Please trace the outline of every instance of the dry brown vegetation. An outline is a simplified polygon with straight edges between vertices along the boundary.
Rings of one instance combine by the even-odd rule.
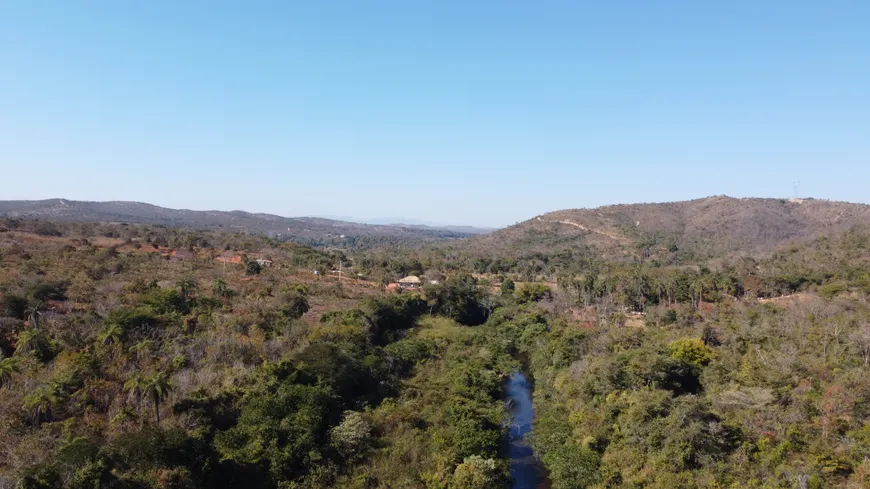
[[[493,233],[470,240],[465,247],[470,252],[486,249],[492,252],[515,250],[525,253],[538,252],[552,255],[564,249],[590,247],[605,260],[630,257],[656,258],[667,261],[676,257],[688,262],[732,255],[759,257],[770,254],[788,241],[800,241],[843,231],[859,224],[870,224],[870,206],[864,205],[811,199],[795,202],[782,199],[740,199],[721,196],[675,203],[618,205],[591,209],[565,210],[552,212]]]

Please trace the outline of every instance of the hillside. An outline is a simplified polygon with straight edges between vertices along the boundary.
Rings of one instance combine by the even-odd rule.
[[[857,224],[870,224],[870,205],[811,199],[792,200],[716,196],[697,200],[669,203],[616,205],[592,209],[561,210],[546,214],[461,244],[471,252],[523,254],[543,253],[552,254],[563,250],[588,248],[607,259],[625,259],[637,256],[673,261],[690,261],[729,256],[765,256],[789,241],[803,240],[846,230]]]
[[[634,489],[638,487],[759,488],[827,487],[845,489],[870,487],[870,323],[870,225],[782,247],[767,258],[739,260],[727,267],[693,267],[585,259],[595,252],[512,255],[496,265],[479,257],[451,256],[441,246],[353,251],[317,249],[256,234],[153,225],[0,219],[0,453],[0,487],[85,489],[323,488],[502,489],[525,487]],[[531,224],[559,225],[620,243],[633,237],[557,214]],[[405,290],[381,286],[411,273],[427,278],[426,286]],[[340,262],[345,275],[329,273]]]
[[[283,239],[315,245],[353,246],[365,243],[375,244],[391,240],[427,242],[468,237],[472,234],[445,229],[399,225],[375,225],[308,217],[291,218],[268,214],[239,211],[201,211],[165,208],[145,203],[124,201],[96,202],[51,199],[35,201],[0,201],[0,217],[76,222],[118,222],[144,224],[154,224],[201,229],[220,228],[240,232],[269,234]]]

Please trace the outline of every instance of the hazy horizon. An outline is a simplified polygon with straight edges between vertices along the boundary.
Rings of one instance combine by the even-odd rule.
[[[488,1],[427,4],[336,2],[208,4],[159,1],[143,3],[8,2],[0,5],[0,110],[0,159],[6,184],[1,199],[133,200],[172,208],[242,210],[289,216],[337,215],[369,220],[392,216],[444,224],[501,227],[553,210],[638,202],[670,202],[714,195],[792,197],[795,180],[801,196],[870,203],[865,186],[870,177],[870,72],[869,2],[734,2],[726,4],[677,3],[632,5],[555,3],[549,6]]]

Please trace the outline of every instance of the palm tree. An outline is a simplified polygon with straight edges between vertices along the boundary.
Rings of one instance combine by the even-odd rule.
[[[25,399],[25,408],[34,410],[34,422],[38,428],[43,418],[48,422],[52,422],[52,407],[57,404],[57,396],[54,389],[47,387],[40,387]]]
[[[119,324],[113,323],[106,326],[97,338],[99,342],[106,345],[111,344],[120,344],[124,333],[124,329]]]
[[[0,388],[9,383],[11,379],[13,374],[18,372],[18,367],[17,363],[14,359],[10,358],[5,358],[0,361]]]
[[[160,404],[167,396],[171,392],[172,388],[171,384],[165,372],[160,372],[155,374],[146,380],[143,391],[143,397],[148,398],[153,401],[157,426],[159,426],[160,422],[159,407]]]
[[[739,281],[735,276],[725,273],[721,273],[716,275],[715,279],[716,289],[721,292],[735,299],[737,299],[740,294],[740,286]]]
[[[645,299],[650,290],[650,286],[649,279],[645,276],[641,270],[635,270],[630,279],[629,286],[629,290],[634,294],[635,308],[638,312],[643,312],[645,303]]]
[[[599,277],[598,276],[598,280],[594,282],[594,295],[600,298],[606,295],[610,295],[611,301],[612,299],[613,284],[612,286],[613,278],[607,275],[603,275]]]
[[[45,303],[40,300],[34,300],[25,312],[27,314],[30,325],[34,328],[38,328],[39,324],[39,318],[42,316],[42,312],[45,308]]]
[[[222,279],[216,279],[213,284],[212,289],[214,296],[227,302],[232,296],[233,292],[228,286],[226,282]]]
[[[583,292],[583,302],[585,307],[588,307],[591,300],[594,298],[597,285],[597,271],[589,271],[585,276],[582,281],[580,286]]]
[[[677,285],[675,278],[671,275],[665,275],[660,281],[663,291],[667,299],[667,305],[669,308],[672,304],[672,296],[675,289]]]
[[[661,276],[656,276],[651,279],[652,283],[652,289],[657,295],[658,299],[658,303],[660,306],[663,302],[662,300],[665,290],[665,285],[663,280]]]
[[[196,289],[197,289],[197,285],[195,281],[190,279],[185,279],[178,281],[176,285],[178,286],[183,297],[185,301],[189,301]]]
[[[153,341],[145,339],[130,347],[129,351],[135,355],[136,355],[137,359],[140,359],[149,352],[150,349],[153,344]]]
[[[130,397],[137,400],[140,405],[144,389],[146,383],[144,378],[140,374],[136,374],[125,382],[123,387],[128,393]]]
[[[173,389],[165,372],[160,372],[148,377],[144,377],[137,375],[131,378],[124,384],[124,388],[129,391],[132,396],[139,397],[142,401],[147,400],[153,402],[157,426],[160,424],[159,405]]]
[[[141,375],[137,374],[127,380],[124,384],[124,388],[131,396],[136,397],[141,397],[144,385],[144,379]]]
[[[16,344],[16,352],[19,352],[23,354],[32,352],[37,354],[38,356],[47,350],[50,346],[48,339],[42,331],[33,328],[29,328],[19,332]]]
[[[692,279],[689,285],[689,289],[692,296],[693,307],[700,308],[701,303],[706,286],[707,279],[702,275],[695,275]]]

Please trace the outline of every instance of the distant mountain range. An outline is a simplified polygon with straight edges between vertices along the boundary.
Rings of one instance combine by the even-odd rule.
[[[335,216],[325,215],[316,217],[333,220],[365,224],[393,226],[408,227],[414,227],[424,229],[435,229],[452,231],[469,234],[488,234],[498,228],[445,224],[411,218],[372,218],[368,219],[345,216]]]
[[[171,209],[140,202],[120,201],[99,202],[77,201],[57,198],[37,201],[0,201],[0,216],[12,218],[37,219],[74,222],[120,222],[198,228],[219,228],[244,232],[264,233],[316,244],[335,244],[367,237],[395,238],[431,241],[466,238],[484,231],[479,229],[460,226],[432,227],[428,226],[399,224],[383,225],[367,224],[313,217],[285,217],[269,214],[238,211],[200,211],[181,209]]]
[[[552,256],[565,251],[589,248],[607,259],[620,260],[638,257],[684,262],[731,256],[764,256],[791,242],[804,241],[824,235],[839,233],[857,225],[870,225],[870,205],[811,199],[730,198],[724,195],[688,201],[668,203],[614,205],[592,209],[561,210],[545,214],[489,234],[461,242],[464,252],[485,256],[515,256],[539,253]]]
[[[385,244],[426,244],[468,238],[455,243],[464,254],[511,257],[531,254],[552,255],[570,250],[589,250],[606,259],[623,260],[640,257],[682,263],[728,256],[760,256],[771,253],[788,243],[840,232],[857,225],[870,225],[870,205],[810,199],[789,199],[737,198],[717,196],[684,202],[616,205],[590,209],[561,210],[538,216],[510,227],[483,234],[487,230],[461,226],[434,227],[422,224],[369,224],[316,217],[289,217],[239,211],[201,211],[170,209],[143,203],[122,201],[90,202],[55,199],[35,201],[0,201],[0,217],[40,219],[57,221],[137,223],[270,234],[285,239],[314,245],[370,247]]]

